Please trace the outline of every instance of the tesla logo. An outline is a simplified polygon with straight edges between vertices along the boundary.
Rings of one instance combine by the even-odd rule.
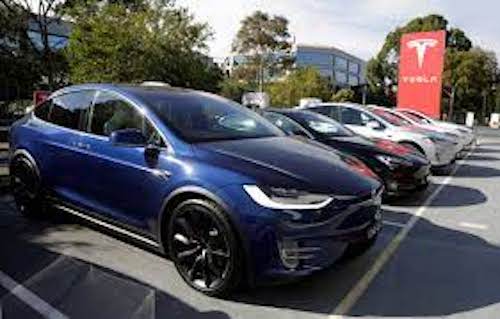
[[[407,43],[408,48],[412,49],[416,49],[418,65],[419,68],[422,68],[425,59],[425,55],[427,50],[427,48],[431,48],[436,46],[438,43],[438,41],[434,39],[415,39],[417,40],[412,40]]]

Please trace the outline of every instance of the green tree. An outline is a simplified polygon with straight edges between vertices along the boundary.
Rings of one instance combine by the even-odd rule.
[[[241,102],[243,94],[252,90],[248,86],[244,81],[239,80],[230,78],[226,78],[222,83],[221,81],[219,94],[229,99],[233,100],[237,102]]]
[[[215,92],[222,77],[222,71],[202,53],[211,34],[210,30],[206,24],[195,23],[186,9],[178,8],[169,3],[160,6],[149,4],[132,10],[124,4],[112,3],[98,6],[89,13],[88,7],[74,7],[72,11],[75,15],[76,21],[67,50],[70,67],[71,80],[76,83],[83,82],[139,82],[147,80],[165,81],[171,85],[189,87]],[[85,14],[75,14],[80,10],[85,10]]]
[[[34,88],[44,85],[49,89],[54,89],[64,84],[66,79],[67,65],[63,54],[53,48],[49,40],[52,26],[60,24],[60,17],[54,8],[62,3],[62,0],[21,1],[17,0],[0,0],[0,28],[1,32],[0,51],[0,62],[2,66],[2,73],[0,77],[0,81],[8,87],[17,88],[16,98],[21,97],[25,98],[30,96]],[[30,37],[28,32],[35,29],[38,36]]]
[[[460,102],[460,105],[465,109],[479,113],[485,117],[488,98],[494,99],[492,88],[497,72],[497,61],[494,53],[485,51],[479,48],[474,48],[468,51],[447,51],[445,70],[443,74],[443,83],[448,96],[448,118],[452,118],[455,108],[456,102]]]
[[[352,90],[343,88],[345,89],[341,89],[335,93],[331,96],[330,101],[335,102],[354,102],[355,94],[356,93]]]
[[[271,16],[261,11],[257,11],[244,19],[233,43],[233,51],[243,55],[249,60],[243,68],[248,68],[252,71],[243,73],[250,77],[245,78],[249,83],[255,80],[259,85],[260,92],[262,90],[267,74],[278,73],[291,66],[291,61],[284,52],[288,52],[291,47],[290,38],[290,34],[288,30],[288,20],[281,16]]]
[[[418,17],[412,20],[402,27],[398,27],[387,35],[383,46],[378,54],[369,61],[367,68],[367,80],[369,87],[371,97],[380,100],[386,100],[393,104],[395,103],[395,96],[392,88],[397,85],[398,79],[398,70],[400,43],[402,35],[408,33],[443,30],[447,30],[447,51],[467,51],[471,49],[472,43],[462,30],[455,28],[449,28],[449,23],[443,16],[433,14],[423,17]]]
[[[324,100],[330,99],[332,93],[328,80],[322,77],[318,71],[311,67],[294,70],[285,78],[281,81],[275,82],[268,85],[266,91],[269,93],[272,105],[279,107],[288,107],[298,105],[301,98],[314,97]]]

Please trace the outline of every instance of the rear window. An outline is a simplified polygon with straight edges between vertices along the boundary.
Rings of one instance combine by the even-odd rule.
[[[35,116],[41,119],[63,127],[78,130],[84,128],[85,122],[87,120],[87,116],[94,97],[94,91],[80,91],[78,92],[73,92],[57,96],[43,103],[35,108]]]

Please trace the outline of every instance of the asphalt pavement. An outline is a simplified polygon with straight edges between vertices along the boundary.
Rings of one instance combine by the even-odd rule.
[[[18,215],[8,193],[0,195],[0,318],[184,318],[344,318],[355,317],[378,318],[382,317],[421,318],[498,318],[500,313],[500,207],[500,131],[482,130],[479,145],[466,159],[459,161],[453,176],[432,177],[432,184],[426,192],[419,195],[392,201],[384,206],[384,227],[377,243],[367,254],[352,260],[342,260],[331,268],[294,284],[241,291],[226,300],[207,297],[192,290],[179,277],[170,261],[143,247],[56,211],[43,219],[29,220]]]

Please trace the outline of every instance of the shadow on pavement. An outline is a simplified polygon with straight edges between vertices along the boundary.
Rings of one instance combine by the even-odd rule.
[[[500,177],[500,170],[495,168],[490,167],[473,165],[469,164],[462,164],[459,170],[455,173],[455,177],[478,178],[496,177]]]
[[[427,205],[430,207],[459,207],[476,205],[484,203],[488,200],[487,196],[481,191],[477,189],[468,187],[448,184],[443,187],[440,193],[432,202]],[[409,207],[417,207],[421,206],[425,199],[439,184],[433,184],[427,192],[419,194],[415,194],[412,196],[397,198],[393,198],[388,201],[387,204],[392,206]]]
[[[491,156],[483,155],[469,155],[467,158],[468,161],[499,161],[500,159],[500,158],[495,157]]]
[[[107,268],[95,265],[86,261],[56,253],[50,250],[52,245],[31,241],[37,238],[54,232],[81,228],[82,226],[67,224],[67,218],[51,216],[47,221],[29,221],[15,214],[10,203],[3,198],[0,201],[0,270],[48,303],[69,318],[135,318],[190,318],[223,319],[230,318],[225,312],[216,311],[202,312],[165,291],[161,291],[126,275]],[[0,285],[0,304],[3,318],[41,318],[38,314],[19,299],[6,291]],[[91,250],[92,245],[84,242],[57,243],[64,246],[68,244],[85,247]]]
[[[500,256],[500,247],[491,244],[477,236],[464,232],[439,226],[422,217],[393,257],[349,314],[353,316],[413,317],[434,316],[445,316],[474,310],[478,310],[500,302],[500,296],[498,292]]]
[[[442,316],[486,307],[500,302],[498,290],[500,257],[500,248],[489,243],[477,236],[465,232],[442,227],[422,218],[352,311],[353,316]],[[32,226],[12,227],[5,221],[15,217],[4,212],[10,209],[0,206],[0,269],[11,276],[62,312],[73,318],[230,318],[227,313],[219,311],[201,312],[170,292],[158,289],[122,273],[78,259],[54,253],[43,243],[30,241],[38,236],[49,235],[60,227],[83,227],[56,222],[31,222]],[[279,308],[280,314],[303,317],[307,314],[328,314],[370,267],[378,255],[400,228],[386,226],[376,246],[359,258],[341,260],[331,268],[296,283],[272,287],[264,287],[238,292],[230,300],[233,310],[239,303],[247,305],[239,310],[238,317],[254,318],[259,316],[260,307],[250,309],[248,305],[265,306]],[[3,305],[5,318],[32,318],[27,314],[30,310],[15,297],[0,293],[0,301]],[[390,209],[385,215],[398,215],[407,220],[413,215],[404,212]],[[225,301],[214,299],[212,304],[214,309],[224,309]],[[78,245],[89,245],[85,241]]]
[[[482,147],[487,144],[482,144],[482,145],[475,149],[474,152],[475,153],[481,154],[482,153],[500,153],[500,148],[490,148]],[[496,145],[500,145],[500,144],[494,144]],[[491,145],[491,142],[490,144],[487,145]]]

